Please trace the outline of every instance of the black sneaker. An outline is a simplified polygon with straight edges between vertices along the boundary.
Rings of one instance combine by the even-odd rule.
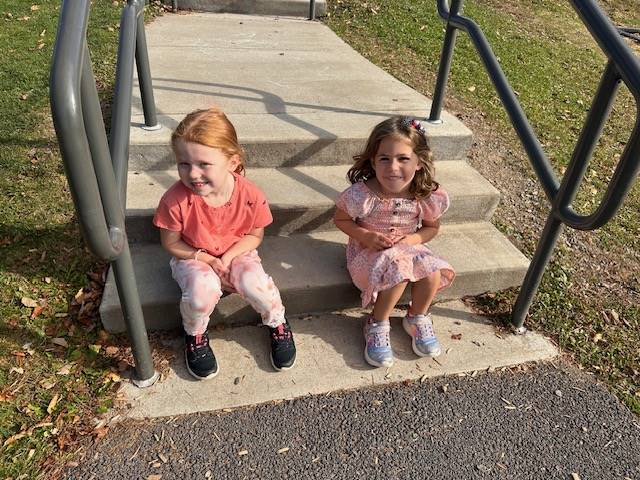
[[[274,368],[278,371],[287,370],[293,367],[296,357],[296,349],[291,330],[287,321],[284,323],[274,328],[269,327],[271,340],[271,362]]]
[[[218,374],[218,365],[214,354],[210,346],[207,331],[201,335],[185,335],[185,357],[187,369],[191,375],[200,380],[211,378]]]

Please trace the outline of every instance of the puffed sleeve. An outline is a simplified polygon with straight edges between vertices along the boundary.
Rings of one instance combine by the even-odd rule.
[[[153,224],[157,227],[172,231],[181,232],[183,228],[183,221],[180,206],[177,202],[170,202],[170,195],[166,194],[161,198],[153,219]]]
[[[424,199],[419,200],[420,220],[424,220],[431,221],[439,219],[448,209],[450,204],[449,197],[445,190],[440,185],[437,190],[433,191],[429,197]]]
[[[374,198],[369,189],[361,182],[356,182],[340,194],[336,201],[336,206],[348,214],[352,219],[363,218],[369,215],[373,207]]]

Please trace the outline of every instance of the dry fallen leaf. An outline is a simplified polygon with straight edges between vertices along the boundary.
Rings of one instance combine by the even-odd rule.
[[[281,448],[277,450],[277,454],[281,454],[286,452],[289,451],[289,447],[285,447]]]
[[[453,334],[452,333],[451,338],[455,340],[460,340],[462,337],[462,333],[456,333],[458,334]]]
[[[30,8],[31,11],[35,11],[39,10],[40,7],[39,6],[34,4]]]
[[[18,373],[19,375],[23,375],[24,373],[24,369],[20,367],[12,367],[9,372],[10,374],[14,372]]]
[[[68,343],[65,339],[60,337],[56,337],[51,340],[53,344],[66,348],[68,347]]]
[[[54,410],[57,404],[59,397],[58,393],[57,395],[56,393],[51,400],[47,408],[47,413],[51,414]]]
[[[162,474],[153,474],[146,477],[146,480],[161,480],[162,476]]]
[[[29,318],[33,319],[37,317],[44,309],[45,308],[41,306],[37,306],[32,310],[31,317]]]
[[[93,431],[94,435],[96,436],[96,440],[98,440],[102,438],[108,433],[109,427],[107,426],[100,426],[102,427],[95,428]]]
[[[22,305],[23,305],[30,308],[34,308],[39,306],[38,302],[28,297],[22,297],[21,300]]]
[[[110,356],[113,356],[118,354],[119,350],[119,348],[115,346],[109,346],[105,348],[105,353]]]
[[[246,450],[241,450],[236,454],[239,456],[243,456],[248,455],[249,452]]]
[[[475,86],[470,86],[469,88],[468,86],[468,91],[473,92],[477,89],[476,88]]]
[[[56,372],[59,375],[67,375],[70,373],[72,365],[68,364],[65,364],[61,369]]]

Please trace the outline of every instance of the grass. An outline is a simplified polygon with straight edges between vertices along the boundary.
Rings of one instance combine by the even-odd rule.
[[[119,338],[112,338],[98,327],[96,320],[104,266],[84,248],[69,192],[49,113],[49,71],[61,2],[50,0],[3,0],[0,4],[0,41],[5,47],[0,63],[0,253],[0,472],[0,478],[22,478],[51,477],[51,471],[76,449],[78,435],[101,435],[90,422],[112,403],[118,383],[119,362],[126,351]],[[94,69],[102,98],[108,100],[113,82],[119,19],[123,2],[99,0],[93,3],[88,36]]]
[[[615,218],[602,229],[587,234],[567,233],[582,248],[568,248],[564,240],[560,242],[530,311],[526,325],[551,335],[585,369],[598,375],[636,414],[640,414],[639,294],[640,250],[640,182],[636,182]],[[566,168],[605,64],[605,58],[567,1],[533,0],[529,2],[466,0],[463,13],[478,23],[487,37],[524,110],[559,177]],[[329,0],[325,23],[363,55],[402,81],[428,96],[432,96],[444,32],[444,22],[438,17],[434,1],[364,0]],[[476,51],[466,34],[459,32],[448,85],[448,97],[473,112],[479,112],[509,154],[504,166],[534,178],[522,149]],[[590,213],[597,207],[633,126],[637,109],[634,99],[623,84],[574,205],[579,213]],[[540,233],[524,218],[507,218],[499,210],[494,218],[498,227],[516,241],[520,249],[531,258]],[[517,292],[513,290],[488,294],[474,300],[477,306],[498,319],[507,320]],[[623,25],[640,26],[640,2],[610,1],[600,2],[613,19]],[[540,195],[536,214],[542,217],[548,209],[548,202]],[[510,185],[497,185],[504,193]]]

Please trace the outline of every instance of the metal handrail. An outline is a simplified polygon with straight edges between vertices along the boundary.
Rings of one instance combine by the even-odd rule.
[[[62,4],[50,76],[50,99],[53,122],[76,211],[89,249],[100,258],[111,261],[135,361],[135,384],[141,387],[153,384],[159,378],[154,368],[125,231],[126,172],[128,167],[128,157],[134,58],[133,47],[144,48],[143,0],[128,0],[122,14],[110,145],[107,139],[86,37],[90,8],[90,0],[64,0]],[[145,123],[155,129],[155,108],[148,108],[148,103],[153,104],[147,58],[138,56],[136,52],[140,84],[146,83],[144,90],[148,100],[145,109]]]
[[[532,301],[563,225],[582,230],[593,230],[606,224],[616,213],[634,182],[640,170],[640,61],[622,39],[621,34],[594,0],[571,0],[573,7],[608,59],[605,69],[569,164],[560,184],[545,153],[480,27],[470,19],[459,15],[463,0],[452,0],[450,10],[447,0],[437,0],[438,14],[447,22],[446,30],[429,121],[436,124],[441,123],[440,116],[457,30],[466,31],[479,54],[536,174],[551,204],[551,210],[514,307],[511,320],[517,330],[521,330],[530,305]],[[577,214],[571,206],[589,163],[611,109],[621,80],[634,96],[638,110],[634,127],[603,197],[594,212],[588,215]],[[630,34],[637,33],[637,29],[626,28]]]

